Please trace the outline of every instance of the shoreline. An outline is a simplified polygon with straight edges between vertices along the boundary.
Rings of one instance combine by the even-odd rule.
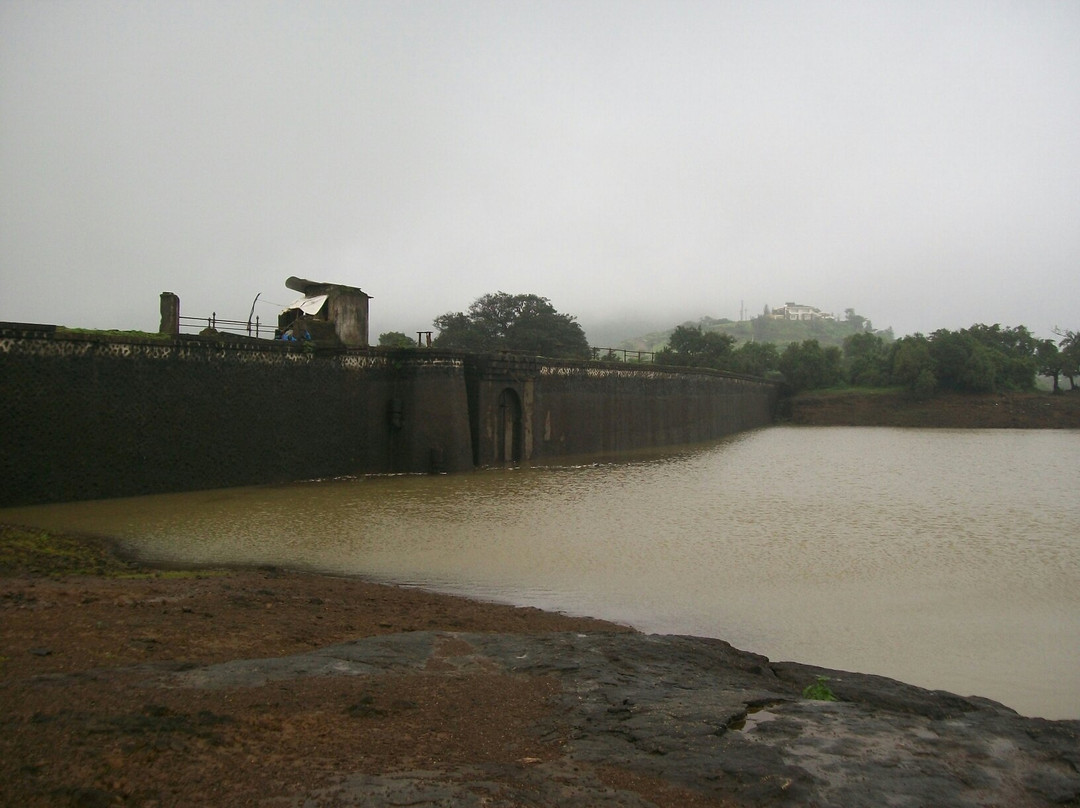
[[[981,394],[939,393],[924,399],[915,398],[902,390],[806,392],[795,396],[787,402],[785,421],[795,425],[818,426],[869,426],[970,429],[1080,429],[1080,391],[1066,391],[1056,394],[1038,392]]]
[[[916,805],[1047,805],[1080,800],[1080,722],[1027,718],[991,701],[923,690],[890,679],[770,660],[715,639],[647,635],[616,624],[352,579],[271,569],[167,570],[123,558],[101,541],[46,536],[30,551],[6,528],[0,568],[0,699],[5,706],[0,744],[0,802],[28,805],[277,805],[366,804],[717,806],[803,804],[879,805],[901,795]],[[821,676],[838,701],[819,701],[803,695]]]

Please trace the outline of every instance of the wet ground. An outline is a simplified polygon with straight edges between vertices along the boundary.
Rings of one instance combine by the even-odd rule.
[[[991,702],[922,690],[887,679],[774,662],[717,640],[637,634],[617,625],[335,578],[265,570],[165,573],[102,562],[101,574],[50,576],[40,558],[0,579],[0,803],[33,806],[191,805],[664,806],[779,805],[1028,806],[1080,804],[1080,722],[1027,719]],[[805,688],[822,683],[837,701],[808,699]]]

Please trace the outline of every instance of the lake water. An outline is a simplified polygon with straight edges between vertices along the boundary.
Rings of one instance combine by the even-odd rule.
[[[1080,719],[1080,431],[932,430],[772,427],[675,454],[622,463],[484,471],[459,475],[371,477],[0,510],[0,521],[118,536],[148,559],[201,564],[252,563],[334,572],[621,621],[646,631],[718,637],[769,657],[885,675],[922,686],[996,699],[1028,715]]]

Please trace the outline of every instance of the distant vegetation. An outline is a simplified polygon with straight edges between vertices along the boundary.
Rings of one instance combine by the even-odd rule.
[[[793,391],[838,387],[903,387],[917,395],[929,395],[938,391],[989,392],[1034,390],[1038,374],[1050,377],[1056,393],[1062,376],[1069,380],[1070,389],[1075,389],[1075,377],[1080,375],[1080,335],[1071,331],[1059,332],[1060,340],[1038,339],[1024,326],[1010,327],[977,324],[959,331],[939,330],[927,336],[918,334],[891,341],[878,332],[862,331],[845,336],[840,346],[823,344],[815,338],[790,343],[782,349],[770,342],[747,342],[737,347],[732,335],[695,326],[677,326],[672,333],[667,347],[658,352],[655,361],[672,365],[708,367],[723,370],[781,377]]]

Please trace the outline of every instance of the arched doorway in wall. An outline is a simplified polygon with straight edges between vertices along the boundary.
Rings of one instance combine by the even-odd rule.
[[[523,430],[522,421],[522,406],[521,401],[516,391],[511,388],[504,388],[498,398],[498,418],[496,442],[497,446],[497,462],[507,464],[520,462],[522,458]]]

